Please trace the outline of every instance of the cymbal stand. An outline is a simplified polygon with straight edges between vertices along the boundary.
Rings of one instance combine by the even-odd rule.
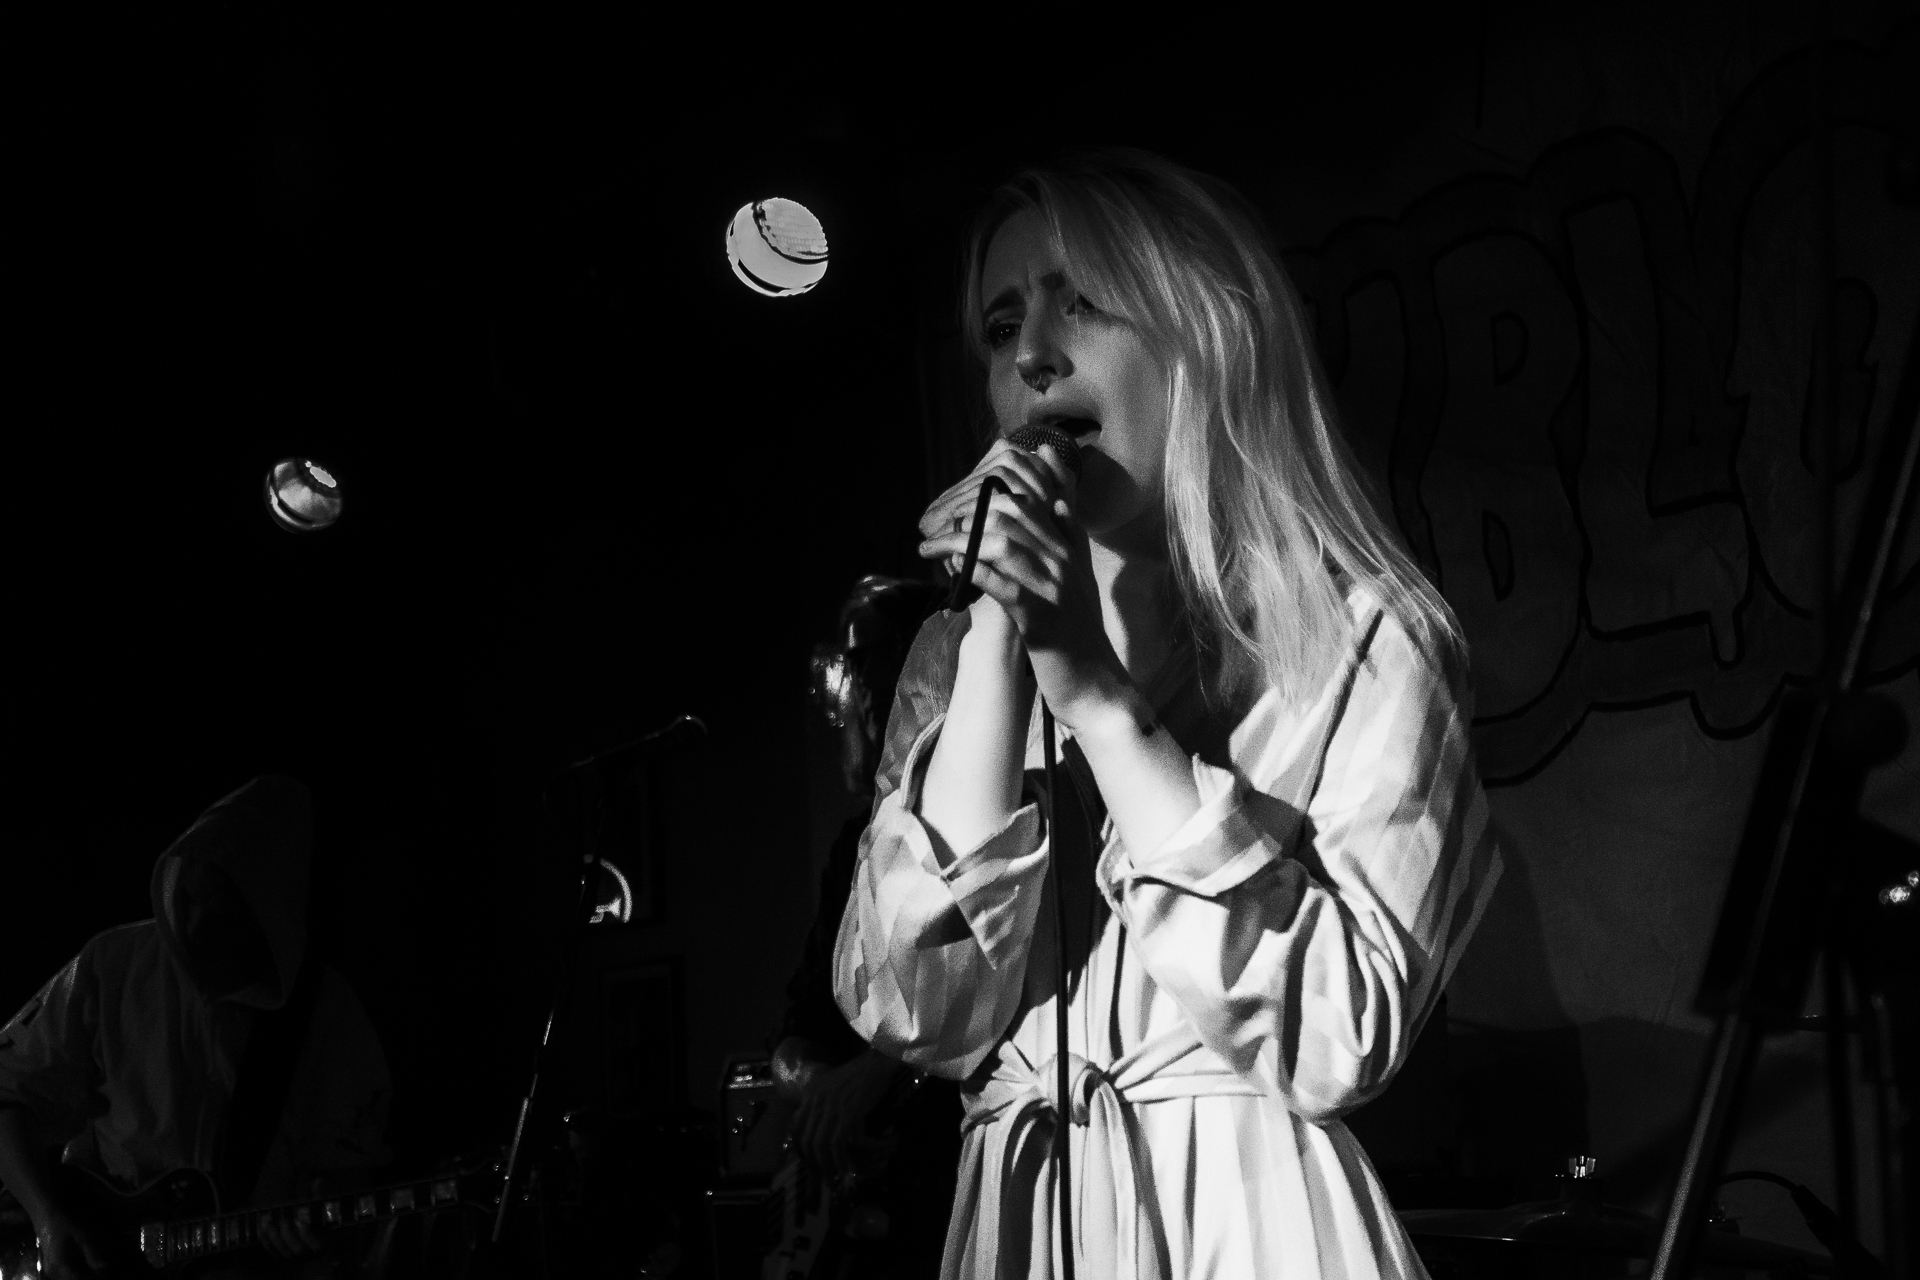
[[[563,1004],[572,986],[579,952],[597,905],[600,864],[597,825],[590,822],[585,836],[580,880],[576,901],[561,943],[561,970],[555,982],[527,1090],[522,1098],[508,1150],[500,1196],[489,1240],[496,1247],[503,1239],[510,1206],[515,1202],[516,1186],[524,1176],[531,1123],[540,1097],[541,1079],[550,1066],[556,1029]],[[664,737],[683,724],[692,724],[706,735],[706,724],[691,715],[680,715],[661,728],[630,741],[570,763],[555,771],[552,780],[576,770],[588,769]],[[545,1235],[543,1231],[542,1253],[545,1266]]]

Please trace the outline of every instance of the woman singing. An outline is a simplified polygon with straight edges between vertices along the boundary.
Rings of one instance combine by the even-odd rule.
[[[836,958],[836,997],[855,1029],[881,1051],[964,1084],[965,1141],[943,1268],[945,1277],[1054,1276],[1062,1269],[1051,1133],[1067,1111],[1076,1277],[1398,1277],[1424,1274],[1366,1158],[1339,1118],[1386,1088],[1447,981],[1499,873],[1471,752],[1466,662],[1455,620],[1365,496],[1310,349],[1301,306],[1247,207],[1225,185],[1143,152],[1113,152],[1022,174],[995,193],[970,238],[962,322],[983,360],[999,434],[1042,423],[1076,438],[1079,477],[1051,445],[1031,454],[1002,439],[922,517],[922,556],[960,567],[982,482],[998,476],[978,554],[978,602],[925,624],[903,673]],[[1041,698],[1056,720],[1063,754],[1051,833],[1033,800],[1042,776]],[[1058,861],[1064,944],[1044,884]],[[1054,1085],[1058,1053],[1067,1053],[1072,1085],[1063,1105]],[[1067,1000],[1067,1045],[1057,1043],[1055,1001]],[[1055,948],[1065,945],[1066,991],[1056,982]]]

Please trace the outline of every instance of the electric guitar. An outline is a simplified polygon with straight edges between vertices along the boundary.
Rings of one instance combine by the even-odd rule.
[[[502,1181],[501,1165],[494,1163],[344,1194],[273,1206],[223,1211],[212,1178],[198,1169],[180,1169],[158,1177],[134,1191],[124,1192],[86,1171],[62,1164],[53,1171],[54,1195],[59,1205],[109,1253],[106,1275],[117,1279],[160,1275],[186,1280],[216,1261],[230,1265],[234,1254],[256,1247],[266,1224],[302,1213],[316,1232],[325,1233],[423,1211],[468,1206],[490,1212],[499,1204]],[[0,1244],[0,1275],[30,1274],[39,1272],[38,1248],[29,1226],[23,1235]]]
[[[890,1121],[918,1086],[918,1078],[902,1071],[869,1121],[869,1136],[855,1156],[860,1170],[836,1183],[820,1176],[794,1150],[773,1177],[768,1205],[769,1235],[778,1239],[762,1258],[761,1280],[806,1280],[818,1269],[829,1275],[839,1273],[852,1255],[886,1237],[890,1228],[884,1173],[899,1143]]]

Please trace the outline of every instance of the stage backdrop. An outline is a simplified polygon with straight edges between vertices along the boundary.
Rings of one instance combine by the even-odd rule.
[[[1649,28],[1625,11],[1531,31],[1498,21],[1406,110],[1397,138],[1358,176],[1277,145],[1267,154],[1228,153],[1197,130],[1166,129],[1164,151],[1230,178],[1263,206],[1309,309],[1350,438],[1383,482],[1398,526],[1458,614],[1473,647],[1478,754],[1506,859],[1505,877],[1450,991],[1445,1079],[1374,1152],[1406,1185],[1515,1198],[1534,1192],[1575,1152],[1598,1155],[1609,1198],[1658,1212],[1676,1166],[1710,1024],[1690,1007],[1780,693],[1815,669],[1816,497],[1808,388],[1818,290],[1810,20],[1684,17]],[[1833,156],[1839,361],[1837,557],[1843,557],[1897,381],[1911,357],[1920,292],[1920,122],[1911,79],[1920,51],[1914,24],[1846,29],[1833,49]],[[1820,1036],[1806,1033],[1768,1043],[1732,1164],[1777,1170],[1832,1197]],[[932,310],[920,364],[929,416],[929,488],[964,470],[981,448],[971,370],[949,319]],[[1920,576],[1910,529],[1868,677],[1920,725]],[[1900,759],[1873,776],[1865,809],[1887,825],[1920,836],[1920,732]],[[1748,1231],[1816,1248],[1780,1192],[1748,1183],[1722,1196]],[[1866,1235],[1881,1234],[1870,1146],[1860,1164]],[[1066,141],[1099,141],[1114,131],[1066,123]],[[964,183],[959,165],[927,176],[930,189]]]

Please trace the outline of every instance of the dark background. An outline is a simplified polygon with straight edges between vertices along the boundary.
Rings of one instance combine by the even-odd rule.
[[[15,1007],[94,931],[147,913],[151,861],[212,800],[260,771],[297,773],[319,796],[319,932],[384,1036],[397,1082],[392,1137],[417,1159],[504,1134],[538,1034],[574,864],[541,794],[555,767],[693,713],[709,727],[651,749],[653,918],[595,944],[597,966],[677,962],[684,1022],[669,1045],[689,1104],[711,1108],[722,1054],[761,1046],[808,919],[817,859],[847,805],[804,699],[807,653],[861,573],[916,573],[914,517],[972,451],[952,310],[963,219],[997,176],[1073,142],[1141,144],[1235,181],[1261,207],[1293,266],[1357,219],[1390,220],[1472,174],[1523,176],[1558,145],[1612,128],[1652,138],[1690,195],[1724,116],[1817,34],[1816,10],[1797,5],[1481,5],[1279,10],[1259,27],[1198,14],[1179,35],[1002,15],[879,33],[843,18],[793,30],[736,15],[629,26],[486,16],[274,19],[236,12],[75,24],[24,40],[10,279],[14,307],[12,776],[0,1006]],[[1497,796],[1517,898],[1488,917],[1482,979],[1454,1003],[1509,1040],[1470,1039],[1454,1070],[1500,1054],[1511,1069],[1466,1080],[1463,1097],[1509,1094],[1546,1054],[1569,1148],[1630,1131],[1642,1164],[1666,1150],[1651,1115],[1683,1111],[1700,1035],[1680,993],[1644,1019],[1673,1029],[1654,1074],[1638,1042],[1600,1035],[1644,992],[1609,967],[1643,933],[1692,938],[1672,991],[1696,963],[1764,734],[1697,724],[1664,685],[1627,698],[1575,697],[1636,710],[1572,723]],[[824,283],[797,300],[754,296],[729,273],[720,236],[735,208],[771,194],[802,200],[824,220],[834,251]],[[267,521],[259,485],[274,460],[298,452],[336,470],[348,501],[337,529],[296,538]],[[1836,34],[1874,56],[1914,45],[1910,4],[1839,5]],[[1620,912],[1584,944],[1556,924],[1555,901],[1594,915],[1593,881],[1610,885]],[[1785,1146],[1818,1178],[1817,1109],[1803,1088]],[[1624,762],[1651,760],[1686,784],[1648,812]],[[1889,294],[1879,330],[1897,350],[1911,309]],[[1558,985],[1542,997],[1484,973],[1504,965]],[[1867,238],[1869,266],[1897,275],[1905,253]],[[1557,1154],[1487,1139],[1513,1169]],[[1606,838],[1566,828],[1573,796]],[[1667,888],[1644,877],[1705,849]],[[1911,762],[1880,790],[1910,796]]]
[[[787,59],[749,55],[722,29],[639,30],[522,19],[266,22],[231,12],[188,22],[109,22],[48,37],[50,77],[27,117],[27,314],[30,470],[18,476],[24,602],[14,900],[32,911],[5,934],[0,1004],[20,1001],[92,931],[146,913],[150,862],[205,804],[257,771],[286,770],[315,786],[322,830],[316,894],[323,929],[386,1036],[399,1081],[396,1136],[432,1145],[471,1125],[504,1124],[539,1022],[551,931],[573,869],[547,838],[538,792],[549,769],[692,712],[712,731],[672,740],[656,945],[719,932],[726,942],[694,974],[695,1091],[709,1090],[720,1048],[750,1047],[771,1023],[812,890],[810,849],[841,815],[808,822],[805,659],[861,573],[917,573],[914,523],[929,489],[922,368],[928,335],[949,331],[965,211],[1011,166],[1088,136],[1170,148],[1216,169],[1245,142],[1250,97],[1279,95],[1326,123],[1315,97],[1357,72],[1377,89],[1431,64],[1421,39],[1452,30],[1430,18],[1381,55],[1352,38],[1285,56],[1292,84],[1192,71],[1168,83],[1140,48],[964,52],[933,66],[918,48],[816,40]],[[834,253],[826,283],[799,300],[752,295],[728,271],[720,233],[739,204],[776,193],[805,202],[828,226]],[[342,477],[348,513],[323,536],[288,536],[265,518],[260,478],[289,453],[315,456]],[[1346,88],[1339,129],[1297,128],[1317,164],[1362,170],[1382,99]],[[739,1001],[721,1046],[719,1002]]]

